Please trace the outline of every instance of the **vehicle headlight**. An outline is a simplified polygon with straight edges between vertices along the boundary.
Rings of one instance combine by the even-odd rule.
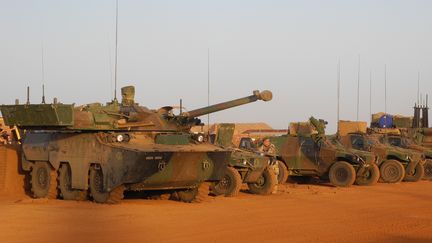
[[[124,136],[121,134],[120,134],[116,136],[116,141],[119,142],[123,142],[124,140]]]
[[[197,136],[196,139],[197,141],[201,143],[204,142],[204,136],[201,134]]]

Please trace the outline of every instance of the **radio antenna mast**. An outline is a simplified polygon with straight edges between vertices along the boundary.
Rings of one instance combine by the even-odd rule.
[[[115,57],[114,81],[114,101],[117,101],[117,68],[118,50],[118,0],[116,0],[116,7],[115,26]]]
[[[339,124],[340,116],[340,89],[341,75],[340,62],[340,58],[338,59],[337,74],[337,124]]]
[[[384,82],[385,88],[384,86],[385,90],[383,91],[385,91],[385,95],[384,96],[385,100],[384,105],[385,103],[385,115],[387,115],[387,76],[386,69],[386,65],[385,63],[384,70]]]
[[[210,48],[208,48],[208,56],[207,60],[208,62],[207,69],[208,67],[207,78],[207,96],[208,94],[207,101],[209,107],[210,105]],[[207,117],[208,135],[210,135],[210,114],[207,114]]]
[[[372,117],[372,71],[370,71],[370,78],[369,82],[370,80],[369,85],[370,83],[369,89],[370,87],[369,91],[370,95],[369,93],[369,112],[370,116],[369,119],[373,118]]]
[[[45,81],[44,83],[45,78],[44,61],[44,44],[42,39],[41,46],[41,74],[42,90],[42,104],[45,104],[45,96],[44,87]]]
[[[358,72],[357,89],[357,121],[359,121],[359,109],[360,93],[360,53],[358,56]]]
[[[418,82],[417,97],[417,103],[420,104],[420,72],[418,72]]]

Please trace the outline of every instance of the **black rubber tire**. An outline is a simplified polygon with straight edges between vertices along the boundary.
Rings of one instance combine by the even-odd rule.
[[[432,161],[431,159],[427,159],[425,162],[424,166],[423,164],[424,170],[424,174],[423,179],[426,180],[432,180]]]
[[[185,190],[177,191],[175,194],[175,198],[176,198],[180,201],[188,203],[190,203],[194,202],[199,203],[207,200],[208,199],[209,191],[209,183],[202,183],[197,187]]]
[[[123,185],[119,186],[111,191],[111,192],[104,191],[103,186],[103,174],[101,169],[96,169],[92,166],[90,170],[89,180],[89,184],[90,194],[94,201],[98,203],[102,203],[113,204],[118,203],[123,199],[124,195],[124,191],[125,189]]]
[[[55,170],[51,166],[48,162],[35,162],[32,167],[30,184],[31,188],[32,196],[35,198],[40,198],[57,199],[57,174]]]
[[[397,183],[402,181],[404,177],[405,173],[405,169],[404,167],[399,161],[395,160],[388,160],[381,164],[380,169],[380,180],[385,183]]]
[[[285,184],[287,182],[289,174],[288,169],[284,162],[280,161],[277,161],[279,170],[279,174],[277,175],[278,183],[279,184]]]
[[[380,177],[380,172],[378,166],[375,164],[371,164],[370,166],[365,169],[367,170],[364,175],[358,176],[358,174],[355,182],[357,185],[364,186],[369,186],[373,185],[377,183]]]
[[[405,173],[404,181],[409,182],[417,182],[421,180],[423,178],[424,174],[424,169],[423,164],[419,163],[415,166],[414,174],[410,175],[407,174],[409,173]]]
[[[269,167],[267,167],[263,172],[261,176],[256,183],[249,183],[247,184],[250,192],[254,194],[263,195],[267,195],[272,194],[272,193],[277,185],[277,177],[273,169]]]
[[[210,188],[211,194],[216,195],[214,196],[223,195],[226,197],[233,197],[238,195],[239,194],[242,183],[242,179],[239,173],[235,168],[231,167],[227,167],[225,173],[223,177],[220,181],[212,183]]]
[[[347,187],[351,186],[354,182],[356,178],[356,173],[354,167],[350,164],[344,161],[339,161],[334,163],[331,167],[329,171],[329,179],[331,184],[338,187]]]
[[[73,200],[82,201],[87,199],[87,191],[83,190],[80,190],[72,189],[71,180],[71,170],[69,164],[62,164],[59,169],[58,178],[58,188],[60,193],[60,197],[64,199],[65,200]]]

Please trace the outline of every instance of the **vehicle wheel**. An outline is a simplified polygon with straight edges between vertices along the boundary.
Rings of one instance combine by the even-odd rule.
[[[249,183],[247,184],[250,192],[254,194],[264,195],[268,195],[272,193],[274,189],[277,184],[277,177],[274,172],[270,167],[267,167],[263,172],[262,174],[255,183]]]
[[[237,196],[240,190],[242,183],[242,179],[239,173],[235,168],[231,167],[227,167],[225,173],[223,177],[220,181],[212,183],[210,189],[211,193],[215,195],[216,196],[220,195],[224,195],[226,197],[232,197]]]
[[[432,180],[432,160],[428,159],[423,166],[424,168],[424,174],[423,179],[428,180]]]
[[[32,168],[30,184],[31,184],[31,190],[34,198],[42,198],[55,199],[57,196],[57,174],[55,170],[51,166],[48,162],[35,162]]]
[[[279,173],[277,177],[278,181],[278,184],[283,184],[287,182],[289,174],[287,167],[284,162],[280,161],[277,161],[279,170]]]
[[[80,200],[78,201],[86,200],[87,196],[87,192],[84,190],[80,190],[72,189],[71,180],[71,170],[69,165],[67,164],[62,164],[59,170],[58,183],[58,187],[60,192],[60,196],[65,200]]]
[[[334,163],[331,167],[329,171],[329,179],[331,183],[335,186],[342,187],[346,187],[351,186],[354,182],[356,178],[356,175],[354,167],[350,164],[346,162],[342,161],[339,161]]]
[[[125,189],[123,185],[120,186],[114,189],[110,192],[108,192],[104,191],[103,186],[103,175],[102,170],[98,170],[93,167],[90,170],[89,182],[90,192],[90,193],[94,201],[98,203],[103,203],[114,204],[119,202],[123,199],[124,195],[124,191]]]
[[[368,186],[376,184],[380,176],[380,172],[378,166],[375,164],[371,164],[370,166],[366,168],[366,170],[363,175],[357,175],[356,181],[355,181],[357,185],[364,186]]]
[[[175,193],[179,201],[186,202],[186,203],[197,202],[197,203],[202,202],[208,199],[209,191],[209,183],[202,183],[197,187],[185,190],[182,190]]]
[[[405,176],[404,181],[411,182],[416,182],[422,179],[424,175],[424,168],[422,164],[420,163],[418,163],[415,168],[413,174],[409,175],[408,173],[405,173]]]
[[[405,173],[405,169],[403,165],[398,161],[394,160],[388,160],[383,163],[380,167],[380,171],[382,182],[387,183],[396,183],[401,182],[404,177]]]

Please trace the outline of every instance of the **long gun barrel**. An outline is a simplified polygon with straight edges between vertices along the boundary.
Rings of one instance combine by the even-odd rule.
[[[253,95],[242,98],[229,101],[197,109],[187,112],[182,113],[181,116],[189,117],[190,118],[197,117],[208,114],[227,109],[243,105],[250,103],[255,102],[258,100],[268,101],[272,100],[272,92],[267,90],[261,92],[259,91],[253,91]]]

